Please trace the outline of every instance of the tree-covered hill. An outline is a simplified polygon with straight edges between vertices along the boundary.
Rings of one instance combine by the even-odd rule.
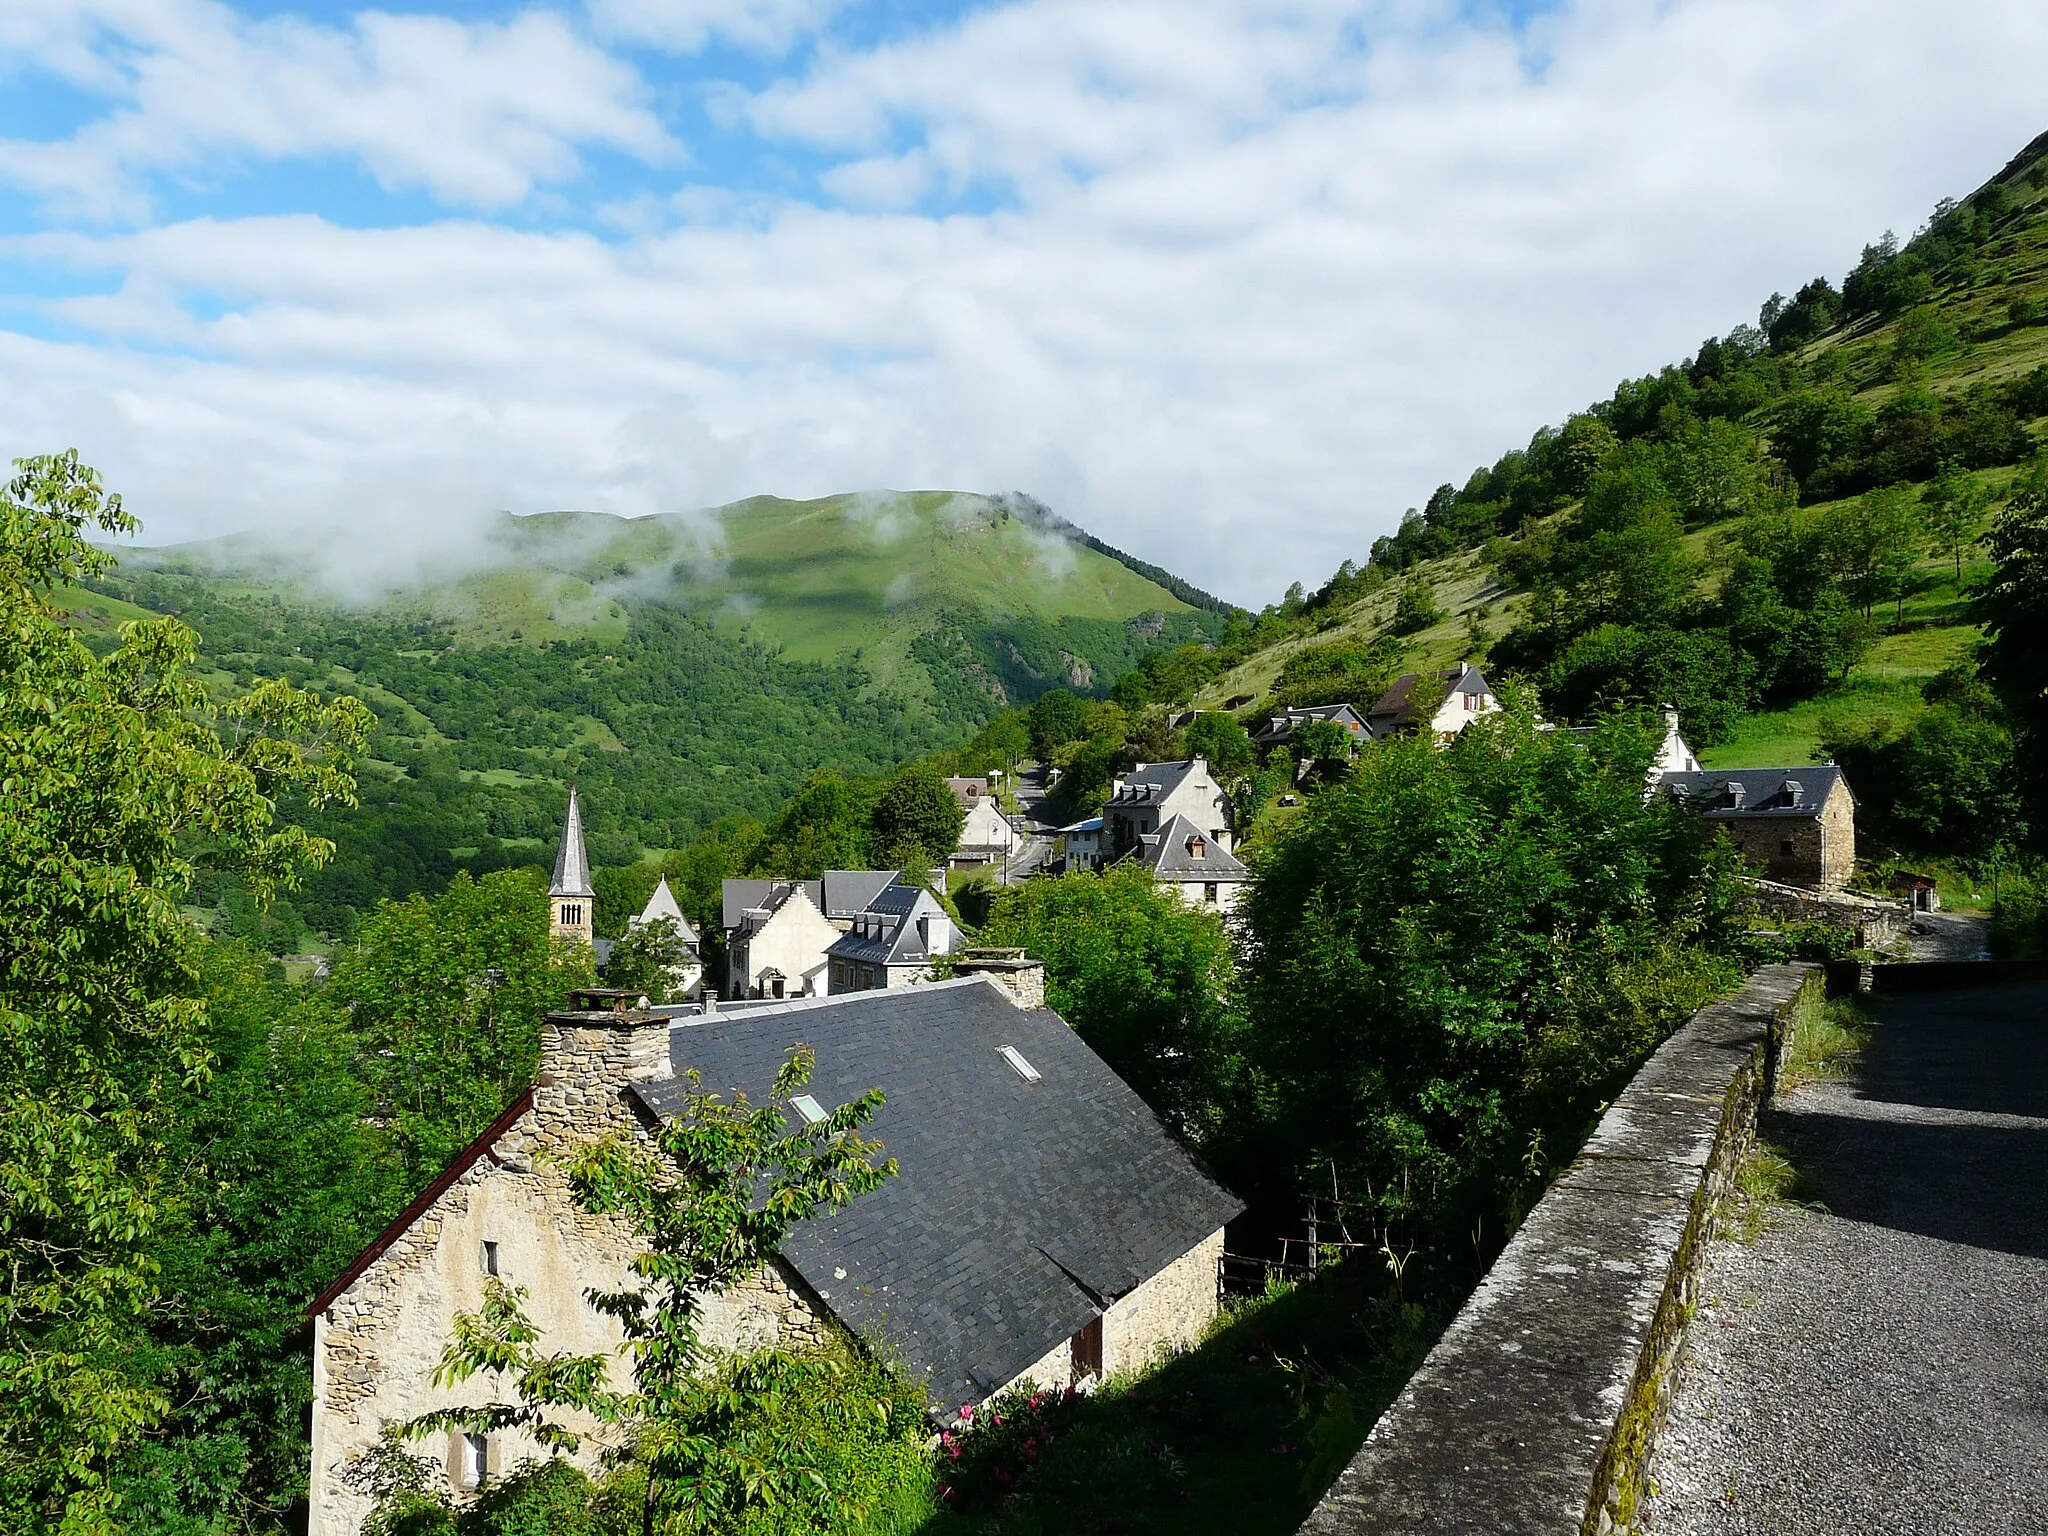
[[[1762,303],[1757,321],[1704,341],[1693,357],[1619,384],[1613,394],[1450,484],[1313,593],[1296,588],[1220,650],[1221,668],[1195,700],[1248,715],[1274,702],[1315,702],[1366,695],[1397,668],[1472,655],[1536,683],[1552,716],[1582,720],[1611,707],[1676,703],[1710,766],[1804,763],[1870,733],[1896,735],[1971,672],[1982,631],[1975,595],[1993,570],[1986,539],[2001,508],[2028,489],[2048,410],[2048,134],[1966,198],[1943,201],[1909,241],[1883,234],[1839,282],[1822,275]]]
[[[364,700],[378,716],[360,810],[314,817],[342,850],[302,896],[265,921],[269,938],[290,945],[300,924],[339,933],[379,897],[439,888],[455,871],[542,860],[572,777],[584,782],[594,855],[612,863],[682,844],[722,817],[769,814],[819,765],[872,774],[961,741],[1005,705],[1027,703],[1052,686],[1098,694],[1150,648],[1218,634],[1222,606],[1176,581],[1189,602],[1023,499],[926,493],[835,497],[803,504],[760,497],[700,516],[630,520],[577,512],[498,520],[452,572],[424,576],[366,602],[336,596],[336,563],[249,537],[125,554],[113,573],[68,596],[79,621],[110,645],[116,624],[146,613],[176,613],[202,634],[202,662],[220,688],[273,674]]]

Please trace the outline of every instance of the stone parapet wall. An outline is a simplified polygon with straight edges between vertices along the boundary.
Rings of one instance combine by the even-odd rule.
[[[1655,1053],[1608,1110],[1571,1168],[1545,1194],[1353,1461],[1301,1528],[1305,1536],[1381,1536],[1399,1532],[1471,1536],[1606,1536],[1629,1529],[1650,1441],[1694,1298],[1699,1261],[1719,1203],[1754,1140],[1756,1108],[1767,1096],[1800,995],[1821,985],[1817,966],[1785,965],[1760,970],[1739,992],[1697,1014]]]
[[[1823,891],[1761,879],[1743,881],[1756,910],[1795,920],[1821,922],[1853,931],[1861,948],[1883,949],[1896,943],[1907,934],[1914,914],[1903,900],[1860,895],[1842,891]]]

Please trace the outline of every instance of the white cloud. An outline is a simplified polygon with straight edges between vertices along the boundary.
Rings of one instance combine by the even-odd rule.
[[[113,275],[116,292],[52,305],[51,320],[91,342],[0,337],[0,407],[15,453],[74,443],[104,468],[158,537],[388,507],[376,533],[478,507],[680,510],[762,491],[810,497],[860,486],[1030,491],[1098,534],[1236,599],[1256,603],[1358,555],[1409,506],[1568,411],[1752,315],[1766,293],[1848,267],[1862,242],[1983,179],[2037,130],[2048,13],[2018,2],[1929,8],[1910,0],[1582,1],[1515,36],[1424,1],[1023,0],[906,44],[822,54],[808,73],[742,103],[759,132],[836,155],[838,210],[693,190],[693,223],[670,224],[666,193],[617,209],[619,239],[459,222],[385,231],[344,230],[315,217],[197,221],[122,235],[47,235],[0,253]],[[887,210],[960,189],[994,189],[993,210],[927,216]],[[226,299],[218,319],[179,298],[197,291]]]
[[[0,139],[0,178],[43,195],[60,207],[92,217],[142,217],[152,173],[207,173],[240,160],[273,161],[331,156],[353,158],[387,190],[423,190],[444,202],[487,209],[517,205],[540,184],[575,176],[582,146],[602,146],[654,162],[674,158],[680,150],[642,100],[643,85],[634,69],[577,36],[559,16],[536,9],[501,23],[365,11],[343,29],[290,18],[251,21],[213,0],[77,0],[21,0],[22,9],[0,22],[0,45],[14,57],[111,96],[118,106],[65,139]]]
[[[801,37],[815,32],[848,4],[850,0],[589,0],[590,16],[602,33],[618,39],[647,44],[681,53],[696,53],[717,37],[743,48],[771,52],[784,50]]]

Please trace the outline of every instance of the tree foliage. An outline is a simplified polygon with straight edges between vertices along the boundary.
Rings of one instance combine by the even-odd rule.
[[[173,1406],[151,1351],[136,1347],[161,1296],[160,1242],[182,1197],[182,1173],[168,1161],[177,1104],[210,1069],[194,940],[178,909],[200,861],[233,868],[259,896],[289,885],[332,850],[274,812],[280,794],[344,804],[354,792],[350,755],[363,741],[367,713],[350,700],[331,704],[276,681],[217,704],[190,673],[197,636],[172,618],[131,624],[104,658],[86,648],[52,604],[52,589],[103,573],[109,558],[86,541],[87,529],[124,534],[136,526],[90,468],[68,454],[24,461],[0,498],[0,861],[0,1214],[9,1281],[0,1298],[0,1517],[14,1530],[116,1531],[123,1524],[115,1465]]]

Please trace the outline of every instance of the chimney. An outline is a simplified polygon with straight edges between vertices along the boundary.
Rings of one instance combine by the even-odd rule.
[[[542,1022],[540,1070],[533,1099],[541,1140],[557,1150],[592,1140],[610,1130],[631,1127],[638,1121],[624,1093],[629,1084],[666,1079],[673,1075],[669,1049],[670,1017],[650,1010],[642,993],[592,988],[570,993],[570,1008],[547,1015]]]
[[[1015,1006],[1029,1011],[1046,1008],[1043,963],[1029,958],[1021,948],[970,948],[964,950],[955,967],[956,976],[975,974],[982,975],[1004,988]]]

